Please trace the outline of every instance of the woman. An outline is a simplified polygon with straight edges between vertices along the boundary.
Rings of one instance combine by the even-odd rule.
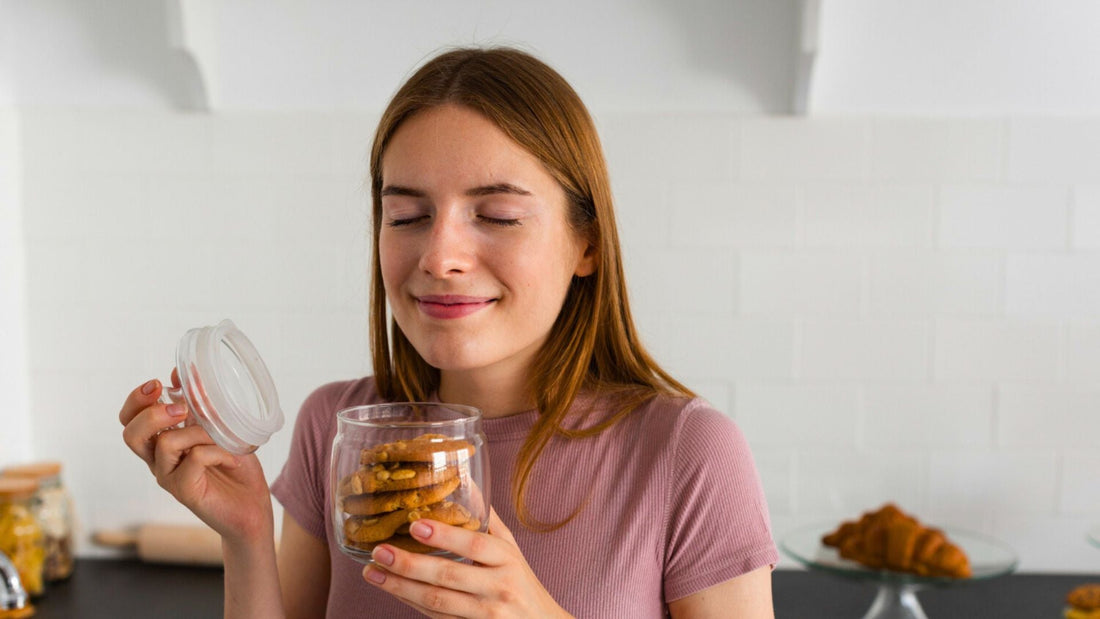
[[[120,414],[127,445],[147,462],[162,486],[223,536],[227,616],[316,616],[325,607],[329,616],[429,616],[771,617],[770,570],[777,560],[763,496],[747,444],[732,423],[669,376],[643,351],[629,312],[606,167],[593,123],[578,96],[556,72],[527,54],[509,49],[461,49],[442,54],[425,64],[397,92],[379,123],[372,151],[373,238],[371,328],[374,377],[322,386],[306,400],[298,417],[290,458],[270,490],[285,507],[278,558],[274,548],[272,504],[256,457],[235,457],[216,446],[198,425],[164,433],[188,412],[156,403],[162,386],[153,380],[131,393]],[[470,559],[465,563],[410,553],[383,543],[372,552],[377,565],[364,569],[339,553],[333,533],[327,463],[338,409],[361,404],[432,399],[475,406],[483,411],[493,477],[489,531],[484,534],[423,519],[410,528],[414,539]]]

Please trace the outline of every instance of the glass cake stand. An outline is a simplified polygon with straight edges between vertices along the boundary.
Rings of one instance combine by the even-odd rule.
[[[796,530],[785,537],[780,546],[785,553],[811,569],[877,585],[878,591],[873,604],[862,619],[927,619],[916,596],[917,591],[927,588],[963,586],[971,582],[1007,575],[1016,568],[1017,558],[1013,550],[1001,541],[980,534],[951,528],[943,528],[946,535],[968,555],[974,576],[967,579],[936,578],[885,570],[874,570],[840,557],[835,548],[827,547],[821,543],[822,537],[836,529],[837,523],[809,525]]]

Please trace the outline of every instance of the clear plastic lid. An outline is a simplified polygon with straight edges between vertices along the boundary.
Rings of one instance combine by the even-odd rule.
[[[204,428],[217,444],[234,453],[245,454],[253,452],[284,425],[284,416],[280,408],[273,379],[254,345],[230,320],[224,320],[217,325],[191,329],[182,337],[177,348],[177,368],[181,383],[180,389],[165,389],[168,399],[188,404],[196,422]]]

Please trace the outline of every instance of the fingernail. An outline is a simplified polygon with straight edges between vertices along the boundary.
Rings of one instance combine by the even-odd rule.
[[[415,521],[410,527],[410,532],[414,537],[423,538],[427,538],[431,536],[433,532],[433,530],[431,526],[421,521]]]
[[[364,575],[366,580],[374,584],[382,584],[385,582],[386,578],[385,574],[381,571],[372,567],[367,567]]]
[[[166,409],[169,415],[174,416],[183,416],[186,412],[186,408],[183,404],[177,403],[173,403],[175,404],[168,405]]]
[[[372,552],[372,557],[376,562],[390,567],[393,564],[395,557],[394,553],[386,547],[378,546]]]
[[[155,389],[158,381],[154,379],[149,381],[143,385],[141,390],[143,394],[148,395],[152,393]]]

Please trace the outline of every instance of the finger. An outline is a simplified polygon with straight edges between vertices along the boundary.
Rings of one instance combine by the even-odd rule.
[[[125,426],[129,424],[140,412],[156,402],[160,395],[162,386],[159,380],[153,379],[134,389],[127,397],[120,411],[119,416],[120,423]]]
[[[428,519],[420,519],[410,525],[410,535],[416,540],[428,545],[449,551],[485,566],[497,566],[506,563],[509,557],[509,543],[501,538]]]
[[[385,543],[376,547],[372,552],[372,558],[390,573],[415,581],[439,586],[447,589],[465,592],[475,592],[477,575],[472,571],[480,568],[446,558],[424,555],[393,548]],[[423,519],[413,524],[409,529],[418,528],[417,523],[423,524]]]
[[[165,479],[164,487],[177,496],[186,493],[188,488],[197,488],[203,483],[209,469],[222,467],[230,469],[239,468],[242,464],[241,460],[221,447],[211,444],[199,444],[190,449],[172,474]]]
[[[187,407],[181,404],[166,405],[157,403],[150,406],[141,411],[129,421],[123,430],[123,440],[131,450],[151,466],[154,460],[156,443],[159,435],[165,430],[176,426],[187,418]]]
[[[488,530],[489,534],[500,538],[518,547],[518,546],[511,532],[499,517],[494,508],[490,507],[490,512],[489,525]]]
[[[154,442],[155,450],[153,466],[153,472],[159,480],[165,480],[179,465],[186,455],[200,445],[214,445],[213,441],[202,427],[197,425],[193,425],[180,429],[175,429],[161,433]]]
[[[171,374],[171,381],[172,385],[176,388],[181,388],[181,381],[179,375],[178,368],[173,368]]]
[[[363,578],[369,583],[393,595],[403,602],[420,612],[431,617],[445,618],[450,617],[470,617],[479,616],[479,606],[476,598],[467,593],[441,588],[407,578],[377,566],[368,566],[363,573]]]

